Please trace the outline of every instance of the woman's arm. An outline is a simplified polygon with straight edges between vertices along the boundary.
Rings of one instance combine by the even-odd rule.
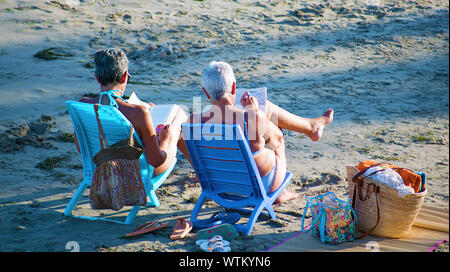
[[[131,119],[133,120],[133,125],[140,135],[144,148],[147,160],[147,162],[156,168],[164,163],[167,157],[167,144],[165,144],[169,132],[167,128],[161,130],[160,135],[160,139],[159,141],[155,130],[153,124],[149,111],[143,107],[136,107],[134,115]]]
[[[240,100],[245,109],[245,118],[247,122],[248,132],[248,139],[250,143],[254,150],[261,150],[267,143],[273,149],[278,148],[282,144],[282,140],[283,136],[281,130],[273,123],[267,118],[265,113],[258,109],[259,108],[257,99],[248,92],[246,92]]]

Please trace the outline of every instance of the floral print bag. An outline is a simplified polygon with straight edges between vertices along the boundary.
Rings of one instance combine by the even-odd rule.
[[[307,197],[307,203],[302,217],[301,226],[302,232],[308,232],[312,230],[312,235],[319,238],[322,243],[336,244],[348,241],[354,241],[355,226],[357,222],[356,215],[351,205],[350,199],[346,201],[341,200],[335,196],[334,192],[330,192],[325,194],[314,197]],[[312,217],[312,223],[308,229],[304,229],[304,220],[309,207]]]
[[[101,146],[101,150],[95,155],[93,159],[96,166],[92,179],[90,193],[90,204],[92,209],[106,209],[119,210],[124,206],[146,205],[147,199],[139,165],[139,158],[144,151],[141,147],[134,146],[133,133],[134,129],[130,124],[130,133],[129,138],[110,146],[108,146],[98,114],[98,104],[94,105],[99,131],[99,138]]]

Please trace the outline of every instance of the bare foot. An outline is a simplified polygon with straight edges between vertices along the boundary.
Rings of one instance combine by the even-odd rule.
[[[285,189],[279,196],[276,200],[275,203],[280,203],[288,201],[299,197],[301,195],[295,192],[292,192]]]
[[[324,128],[328,125],[333,121],[334,110],[331,108],[325,111],[323,115],[314,119],[313,118],[312,127],[312,134],[310,137],[312,141],[319,141],[322,136]]]

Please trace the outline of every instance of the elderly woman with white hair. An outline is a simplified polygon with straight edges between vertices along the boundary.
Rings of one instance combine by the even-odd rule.
[[[314,141],[318,141],[322,135],[324,128],[333,121],[333,109],[328,109],[322,116],[315,118],[304,118],[293,114],[267,101],[265,113],[258,109],[258,101],[247,92],[241,97],[236,97],[236,80],[231,66],[224,62],[217,62],[213,61],[202,70],[202,79],[203,91],[211,103],[211,108],[200,114],[193,114],[190,118],[190,123],[206,123],[239,124],[245,133],[256,164],[263,181],[271,193],[281,185],[286,173],[285,146],[281,129],[286,129],[306,134]],[[282,194],[278,197],[277,202],[283,202],[298,197],[297,193],[284,190]],[[234,106],[235,99],[240,99],[245,111]],[[187,154],[183,148],[179,149]]]

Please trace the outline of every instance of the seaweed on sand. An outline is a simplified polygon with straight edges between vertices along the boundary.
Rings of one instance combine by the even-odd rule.
[[[55,168],[60,166],[63,161],[68,159],[68,156],[66,155],[61,155],[63,156],[50,157],[39,163],[34,167],[45,170],[51,170]]]
[[[69,52],[65,49],[57,47],[53,47],[51,48],[43,49],[37,52],[34,56],[36,58],[46,60],[50,60],[63,59],[74,56],[73,54]]]

